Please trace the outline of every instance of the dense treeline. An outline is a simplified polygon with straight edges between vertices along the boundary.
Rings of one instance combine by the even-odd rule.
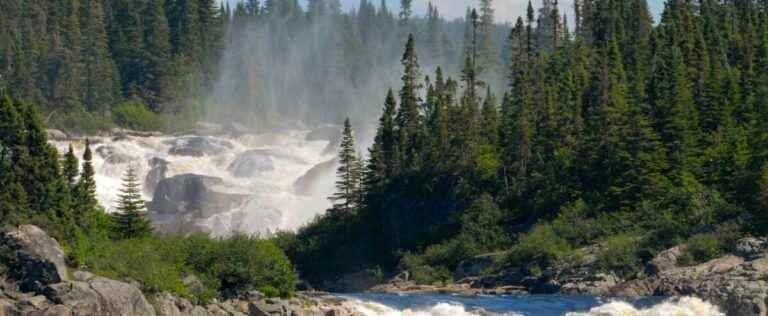
[[[125,112],[134,107],[147,108],[155,112],[177,115],[199,111],[192,102],[202,94],[185,94],[186,91],[195,92],[213,84],[216,64],[223,48],[222,38],[225,27],[222,11],[215,0],[127,1],[87,0],[46,1],[35,0],[31,1],[0,1],[0,88],[15,98],[39,105],[44,112],[57,114],[51,116],[58,125],[66,125],[76,121],[81,128],[92,127],[99,128],[123,104]]]
[[[138,281],[144,291],[153,292],[169,291],[202,303],[215,297],[236,295],[256,288],[269,296],[291,295],[297,282],[296,273],[283,252],[273,242],[249,236],[234,236],[228,239],[213,239],[205,235],[178,237],[165,237],[153,235],[141,194],[141,189],[133,167],[128,169],[115,214],[107,214],[97,201],[95,175],[89,141],[85,140],[82,167],[71,146],[64,157],[60,157],[56,148],[47,143],[47,134],[41,117],[35,107],[4,96],[0,100],[0,226],[4,228],[21,224],[34,224],[43,228],[63,245],[69,265],[109,277]],[[16,256],[9,256],[4,247],[0,252],[0,266],[4,266]],[[192,276],[198,281],[186,282]]]
[[[517,20],[507,39],[509,85],[499,97],[484,82],[480,35],[471,38],[459,80],[452,79],[439,69],[433,76],[424,76],[419,66],[417,37],[410,36],[402,60],[404,70],[400,92],[388,91],[376,136],[363,171],[351,167],[339,169],[342,177],[352,171],[351,182],[340,181],[340,189],[359,189],[360,203],[337,203],[333,211],[298,232],[279,240],[302,272],[312,282],[332,281],[343,273],[379,267],[389,271],[408,269],[422,282],[449,278],[459,260],[483,252],[509,250],[508,264],[534,274],[572,254],[574,249],[602,241],[607,246],[600,259],[603,268],[634,277],[641,263],[667,247],[690,239],[689,261],[703,260],[729,249],[734,238],[747,233],[766,233],[765,209],[768,205],[767,125],[768,119],[768,6],[764,0],[669,0],[659,22],[654,25],[645,0],[576,0],[575,30],[560,22],[557,1],[547,1],[538,14],[530,5],[526,16]],[[480,14],[472,13],[470,21],[480,21]]]

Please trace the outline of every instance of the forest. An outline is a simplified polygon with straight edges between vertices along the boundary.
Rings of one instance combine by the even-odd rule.
[[[482,57],[482,14],[474,11],[470,14],[471,38],[459,76],[454,79],[438,68],[434,75],[421,72],[417,47],[425,40],[411,34],[402,55],[402,79],[397,90],[390,89],[385,99],[374,142],[364,158],[355,154],[353,130],[347,128],[342,147],[334,208],[295,234],[285,233],[277,239],[304,277],[314,284],[327,284],[348,273],[365,270],[389,272],[408,271],[421,283],[450,282],[457,263],[474,255],[502,251],[508,253],[499,267],[516,267],[531,275],[538,275],[557,262],[574,258],[580,248],[595,244],[605,245],[599,256],[600,268],[631,279],[643,272],[643,264],[662,250],[686,241],[690,245],[682,261],[688,264],[702,262],[732,250],[737,237],[765,234],[768,202],[768,167],[766,163],[768,103],[768,4],[763,1],[669,0],[659,21],[653,22],[646,1],[585,0],[576,2],[575,30],[562,23],[557,5],[537,12],[530,5],[526,16],[519,18],[508,34],[508,86],[499,96],[485,80],[487,73]],[[542,24],[542,12],[556,23]]]
[[[629,277],[642,272],[642,265],[661,250],[686,241],[690,246],[685,258],[691,265],[731,251],[735,240],[746,235],[764,235],[768,229],[768,125],[768,2],[756,0],[669,0],[658,22],[653,20],[645,0],[577,0],[573,18],[562,15],[557,0],[547,0],[511,25],[496,24],[492,0],[483,0],[462,19],[447,22],[432,5],[424,17],[414,16],[410,0],[403,0],[399,12],[362,0],[356,10],[343,12],[337,0],[311,0],[305,9],[294,0],[244,1],[233,8],[208,0],[129,1],[124,0],[42,1],[0,1],[0,92],[9,95],[0,100],[0,207],[2,224],[37,223],[64,244],[71,265],[90,267],[99,274],[136,280],[148,291],[169,291],[201,301],[253,288],[275,295],[289,295],[300,278],[319,288],[348,273],[370,269],[388,275],[408,270],[419,283],[449,282],[458,262],[481,253],[506,251],[503,267],[517,267],[533,275],[595,243],[606,245],[600,256],[601,268]],[[132,192],[135,184],[128,173],[119,214],[107,215],[95,200],[89,150],[80,163],[71,152],[62,158],[46,140],[45,125],[90,133],[118,126],[136,129],[181,129],[201,118],[225,120],[232,115],[254,118],[246,123],[260,125],[290,113],[322,123],[342,121],[346,116],[333,209],[296,232],[281,232],[269,239],[238,235],[220,240],[205,236],[163,237],[148,231]],[[362,133],[373,107],[379,117],[372,145],[361,155]],[[197,293],[180,282],[186,273],[199,274],[206,288]],[[304,73],[312,73],[307,88],[297,89]]]

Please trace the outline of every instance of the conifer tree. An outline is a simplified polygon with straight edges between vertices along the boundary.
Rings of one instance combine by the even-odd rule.
[[[83,162],[79,180],[75,192],[75,196],[76,210],[79,216],[78,220],[82,220],[82,216],[98,208],[98,202],[96,198],[96,190],[95,173],[92,162],[93,157],[90,145],[90,141],[86,139],[84,153],[82,158]]]
[[[329,198],[333,203],[334,210],[342,212],[349,213],[356,209],[358,206],[360,190],[360,179],[358,159],[355,148],[354,137],[349,119],[347,118],[344,123],[344,129],[342,135],[341,148],[338,157],[340,166],[337,171],[336,192]]]
[[[118,204],[116,207],[116,211],[113,215],[114,227],[116,235],[123,239],[140,238],[152,235],[152,228],[145,209],[145,203],[142,198],[140,184],[134,166],[130,164],[123,179],[123,186],[118,197]]]
[[[70,144],[67,152],[65,155],[63,173],[66,179],[68,184],[73,191],[77,184],[76,179],[79,173],[79,163],[74,153],[72,145]]]

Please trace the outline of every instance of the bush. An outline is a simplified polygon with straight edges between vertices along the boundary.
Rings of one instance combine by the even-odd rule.
[[[242,236],[238,236],[224,240],[215,240],[205,235],[194,235],[186,237],[153,237],[113,241],[103,235],[96,235],[77,232],[75,240],[68,248],[71,261],[90,269],[96,274],[117,279],[134,280],[140,283],[145,292],[171,292],[199,303],[205,303],[219,294],[233,295],[245,290],[257,289],[274,296],[287,296],[291,295],[297,282],[296,274],[282,251],[273,242]],[[193,275],[200,279],[204,287],[184,284],[183,279],[189,275]]]
[[[60,129],[65,131],[72,132],[79,134],[92,135],[96,134],[101,131],[107,131],[112,129],[115,125],[109,118],[98,114],[82,111],[71,111],[73,112],[59,113],[53,112],[47,115],[50,119],[49,126]]]
[[[222,241],[216,256],[212,271],[221,282],[221,290],[226,294],[236,294],[240,292],[267,286],[272,286],[278,290],[281,296],[290,296],[298,281],[294,268],[280,248],[270,241],[257,239],[242,235],[236,235],[229,239]]]
[[[529,270],[533,271],[539,271],[554,264],[560,259],[572,251],[571,245],[564,239],[555,233],[551,224],[539,224],[533,228],[530,232],[522,237],[517,245],[514,246],[510,255],[510,263],[517,266],[521,266],[530,262]]]
[[[708,261],[717,257],[722,253],[722,245],[715,235],[711,234],[697,234],[688,239],[686,251],[678,258],[678,264],[684,266],[688,266]]]
[[[603,247],[598,254],[597,262],[600,267],[605,270],[614,272],[618,275],[624,277],[630,277],[639,271],[641,266],[642,261],[639,256],[640,244],[639,239],[631,235],[625,234],[621,234],[609,238],[604,241]]]
[[[146,106],[139,102],[133,101],[129,101],[118,106],[113,112],[114,121],[121,127],[134,130],[145,131],[158,131],[163,130],[166,124],[164,118],[149,110]]]
[[[425,261],[425,257],[410,253],[405,253],[400,262],[401,269],[409,272],[412,280],[417,284],[430,285],[440,283],[444,284],[451,283],[453,280],[451,271],[445,267],[439,266],[431,266]]]

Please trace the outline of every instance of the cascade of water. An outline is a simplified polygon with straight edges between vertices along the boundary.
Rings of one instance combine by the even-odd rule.
[[[264,233],[294,229],[306,223],[331,205],[326,198],[333,189],[335,166],[333,162],[335,150],[329,150],[329,141],[308,137],[309,131],[289,130],[283,132],[233,137],[189,136],[162,136],[140,137],[122,135],[115,137],[92,137],[93,162],[96,173],[97,195],[101,205],[108,211],[114,210],[121,185],[121,179],[129,164],[133,164],[146,188],[154,188],[162,178],[168,179],[178,175],[191,174],[216,178],[218,182],[208,181],[204,189],[215,193],[218,200],[232,197],[232,203],[204,203],[192,214],[184,214],[191,223],[186,231],[204,231],[220,236],[235,232],[254,233]],[[72,141],[76,154],[81,157],[84,148],[83,141]],[[52,142],[63,154],[70,142]],[[147,201],[152,201],[156,191],[145,190],[144,196]],[[150,210],[154,213],[159,208],[148,202]],[[161,210],[166,218],[178,215]],[[188,190],[192,194],[205,194],[186,188],[176,190]],[[191,201],[171,201],[183,206]],[[162,164],[164,169],[153,169]]]

